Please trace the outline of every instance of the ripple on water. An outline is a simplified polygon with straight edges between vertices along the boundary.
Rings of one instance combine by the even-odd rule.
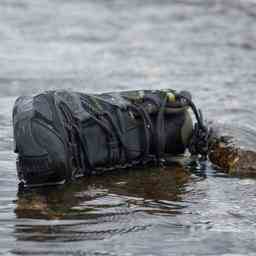
[[[15,210],[16,216],[14,235],[17,241],[16,248],[13,253],[25,253],[28,251],[21,246],[24,242],[29,245],[29,250],[36,254],[45,253],[45,245],[49,254],[51,248],[55,244],[59,249],[53,253],[63,253],[59,246],[64,242],[69,243],[75,242],[80,243],[90,247],[92,242],[105,243],[106,241],[127,239],[134,234],[141,236],[152,232],[160,227],[176,229],[176,233],[184,228],[184,224],[177,224],[177,220],[175,216],[185,213],[191,202],[182,200],[186,193],[185,187],[201,179],[191,175],[187,170],[180,166],[173,166],[169,168],[161,169],[157,168],[125,171],[118,174],[116,173],[100,177],[85,179],[74,184],[61,187],[50,191],[40,190],[36,190],[18,193]],[[31,250],[33,243],[39,242],[45,244]],[[156,187],[156,191],[152,191],[152,186]],[[64,246],[66,252],[68,251],[67,246]],[[168,223],[167,218],[170,218]]]
[[[255,62],[256,58],[255,43],[255,5],[254,1],[226,0],[154,1],[66,1],[2,0],[0,4],[0,34],[1,38],[0,53],[0,131],[0,254],[7,255],[197,255],[255,255],[255,239],[255,186],[254,179],[231,178],[208,163],[194,164],[185,164],[186,168],[137,170],[86,179],[80,182],[47,191],[35,191],[17,194],[17,184],[11,122],[11,112],[15,98],[20,95],[30,95],[43,90],[70,88],[86,92],[129,89],[171,87],[179,90],[186,89],[192,92],[195,100],[209,120],[232,127],[225,130],[234,135],[245,147],[255,148]]]

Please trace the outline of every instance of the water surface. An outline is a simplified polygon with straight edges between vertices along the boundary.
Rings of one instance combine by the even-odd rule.
[[[2,0],[0,4],[0,126],[0,255],[165,255],[254,255],[256,250],[255,240],[256,236],[256,179],[242,179],[229,177],[213,167],[209,162],[194,165],[172,166],[164,168],[129,170],[104,176],[81,180],[73,184],[54,189],[22,194],[18,193],[11,123],[11,110],[15,98],[20,95],[31,94],[50,89],[70,88],[84,92],[100,92],[114,90],[171,88],[191,91],[198,106],[203,109],[206,118],[219,126],[228,127],[229,132],[235,135],[242,145],[255,150],[256,140],[255,90],[256,74],[256,2],[247,0],[224,0],[150,1],[54,0],[50,1],[28,0]]]

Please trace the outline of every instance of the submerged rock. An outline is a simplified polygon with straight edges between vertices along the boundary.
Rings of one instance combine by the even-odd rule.
[[[248,150],[241,147],[234,142],[231,137],[220,136],[222,137],[215,137],[211,145],[209,153],[209,159],[211,162],[219,167],[229,174],[233,175],[242,176],[256,176],[256,152],[252,150]]]

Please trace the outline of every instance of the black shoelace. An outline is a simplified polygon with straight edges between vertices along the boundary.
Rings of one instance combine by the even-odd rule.
[[[111,165],[112,162],[114,166],[94,167],[92,164],[89,156],[87,140],[82,134],[82,122],[76,118],[67,104],[62,102],[58,105],[65,119],[64,125],[67,132],[69,146],[71,150],[72,159],[71,160],[73,169],[75,169],[74,176],[79,169],[82,169],[85,174],[89,174],[93,172],[93,170],[102,171],[110,170],[116,168],[115,163],[118,168],[125,168],[128,166],[140,163],[147,162],[153,156],[149,154],[151,141],[153,133],[153,126],[149,114],[140,106],[133,104],[128,105],[127,108],[134,113],[141,119],[144,132],[144,141],[139,159],[131,159],[128,146],[127,146],[120,127],[116,123],[110,113],[106,111],[100,111],[92,106],[85,97],[81,97],[81,102],[84,109],[90,114],[90,118],[101,127],[110,142],[116,141],[118,145],[119,153],[114,153],[109,142],[109,159],[107,165]],[[127,163],[122,166],[118,165],[119,159],[120,161],[121,151],[124,151]]]
[[[140,119],[143,127],[144,134],[144,138],[140,156],[138,159],[131,159],[129,152],[129,149],[125,141],[121,127],[116,123],[110,113],[106,111],[99,110],[92,106],[88,99],[91,96],[87,95],[84,97],[81,96],[81,102],[84,109],[90,114],[90,118],[101,127],[109,141],[115,143],[114,148],[109,142],[109,159],[105,166],[100,167],[96,167],[92,164],[89,156],[87,140],[82,134],[82,122],[75,117],[67,104],[63,102],[59,104],[59,106],[65,118],[65,127],[67,131],[69,144],[72,156],[71,163],[75,170],[72,176],[76,176],[81,168],[84,174],[90,174],[95,170],[102,172],[118,168],[125,168],[132,165],[149,161],[156,160],[160,162],[164,157],[166,141],[165,120],[165,110],[167,102],[167,96],[164,97],[158,110],[156,118],[156,127],[153,126],[149,113],[145,110],[143,106],[132,103],[127,106],[128,110],[132,112],[136,117]],[[183,95],[177,94],[177,98],[184,100],[184,106],[190,106],[195,115],[197,122],[194,128],[189,149],[192,155],[200,154],[204,157],[207,156],[208,150],[208,144],[209,132],[207,128],[204,124],[202,114],[196,107],[190,98]],[[127,163],[122,165],[118,164],[123,150]],[[156,145],[154,155],[150,155],[150,146],[152,143]]]

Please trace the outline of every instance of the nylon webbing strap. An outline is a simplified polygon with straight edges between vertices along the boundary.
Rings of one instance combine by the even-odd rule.
[[[183,94],[180,94],[179,97],[185,100],[185,104],[186,102],[188,106],[190,106],[192,110],[195,115],[197,122],[194,127],[192,136],[189,147],[189,150],[192,155],[201,155],[203,159],[206,159],[208,154],[209,148],[209,139],[211,131],[208,128],[204,123],[203,117],[202,113],[200,109],[198,110],[193,102],[190,98]]]

